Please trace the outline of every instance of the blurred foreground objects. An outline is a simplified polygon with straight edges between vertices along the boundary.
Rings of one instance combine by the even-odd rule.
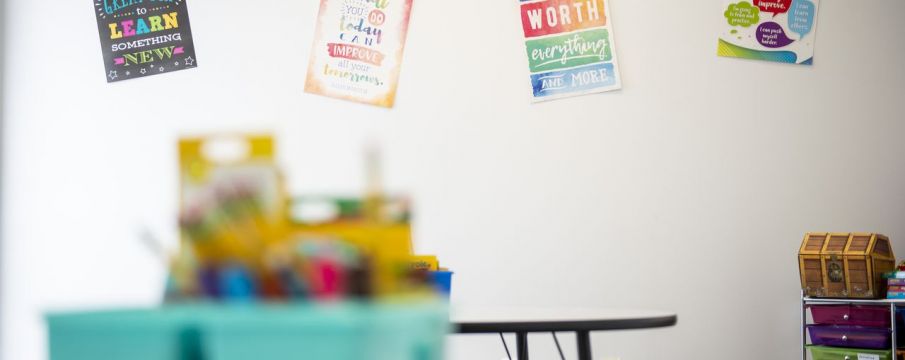
[[[374,151],[368,153],[368,185],[363,198],[342,198],[323,196],[288,198],[280,171],[275,162],[273,139],[266,136],[232,137],[244,151],[223,160],[212,149],[225,148],[206,138],[183,139],[180,143],[180,206],[181,250],[172,260],[166,295],[167,302],[189,301],[203,299],[232,301],[369,299],[399,296],[448,295],[448,286],[435,281],[440,275],[435,256],[433,268],[415,266],[421,257],[413,256],[412,248],[409,201],[404,197],[385,197],[380,189],[378,157]]]
[[[234,304],[201,304],[166,306],[158,309],[105,311],[48,315],[50,360],[364,360],[441,360],[443,356],[443,342],[449,327],[446,306],[433,302],[397,303],[365,303],[343,302],[330,304],[312,303],[303,304],[238,305]]]
[[[380,193],[375,153],[369,154],[368,188],[362,199],[313,196],[291,198],[286,194],[282,174],[275,162],[273,140],[267,136],[232,137],[233,145],[222,145],[210,138],[183,139],[179,145],[180,171],[180,248],[170,258],[163,306],[156,309],[134,309],[48,314],[50,360],[442,360],[444,337],[450,328],[447,307],[451,272],[439,266],[436,256],[416,256],[412,253],[410,201],[402,197],[387,197]]]

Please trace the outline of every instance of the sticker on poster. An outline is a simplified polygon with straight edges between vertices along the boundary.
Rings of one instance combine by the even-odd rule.
[[[314,42],[312,47],[305,87],[305,92],[385,107],[393,107],[395,100],[398,80],[412,4],[412,0],[321,0]]]
[[[816,37],[816,16],[820,0],[727,0],[722,9],[722,29],[718,39],[718,56],[759,60],[806,65],[813,65],[814,45]]]
[[[521,21],[529,67],[532,99],[536,102],[580,95],[616,90],[621,88],[621,82],[608,6],[609,0],[520,0]]]
[[[93,0],[105,67],[105,76],[108,82],[114,82],[197,67],[197,58],[195,54],[187,9],[186,0]]]

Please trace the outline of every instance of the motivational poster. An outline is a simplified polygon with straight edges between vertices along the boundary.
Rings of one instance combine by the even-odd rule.
[[[525,42],[531,81],[533,101],[541,101],[586,94],[615,90],[621,88],[621,81],[617,62],[612,28],[609,19],[608,0],[520,0],[521,19]]]
[[[811,65],[813,61],[816,32],[816,16],[820,0],[731,0],[724,3],[722,28],[719,39],[717,52],[719,56],[771,61],[786,63]]]
[[[413,0],[321,0],[317,28],[309,63],[305,92],[385,107],[393,107],[411,8]]]
[[[95,11],[105,67],[107,82],[113,82],[192,68],[197,66],[186,4],[186,0],[94,0]]]

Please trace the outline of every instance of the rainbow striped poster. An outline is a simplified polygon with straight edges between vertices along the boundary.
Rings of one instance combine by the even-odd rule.
[[[612,28],[609,18],[608,0],[520,0],[521,19],[525,40],[532,90],[532,98],[535,102],[620,89],[621,85]]]
[[[809,65],[813,64],[816,20],[816,15],[820,0],[726,0],[722,9],[723,29],[719,37],[717,52],[719,56],[770,61],[796,64]]]
[[[401,61],[406,38],[412,0],[321,0],[315,37],[310,59],[305,88],[306,92],[391,108],[394,104]]]

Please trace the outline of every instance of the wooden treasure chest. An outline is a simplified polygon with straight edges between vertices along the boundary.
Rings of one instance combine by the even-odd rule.
[[[888,237],[880,234],[862,233],[807,233],[804,238],[799,253],[799,262],[801,285],[806,296],[815,297],[846,298],[880,298],[885,296],[886,285],[882,274],[895,270],[895,258]]]

